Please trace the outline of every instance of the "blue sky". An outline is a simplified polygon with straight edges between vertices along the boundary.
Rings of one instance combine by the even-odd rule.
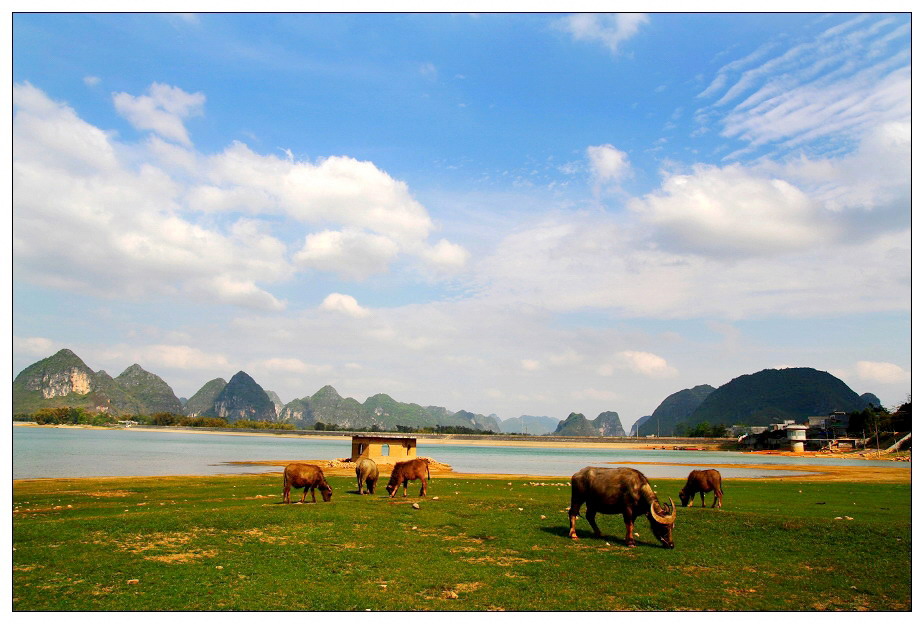
[[[195,14],[16,14],[13,21],[14,137],[14,373],[65,346],[114,375],[136,361],[188,397],[208,380],[244,369],[288,402],[329,384],[358,399],[383,391],[401,400],[510,417],[618,411],[626,427],[678,390],[784,365],[829,370],[859,393],[874,392],[890,407],[910,394],[910,16],[903,14],[553,14]]]

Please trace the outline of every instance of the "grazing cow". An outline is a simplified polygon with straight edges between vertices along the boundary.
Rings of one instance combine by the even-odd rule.
[[[595,521],[596,514],[622,514],[626,528],[626,546],[635,548],[634,531],[634,521],[638,516],[647,515],[654,536],[667,548],[674,548],[672,532],[677,512],[670,498],[670,507],[661,504],[645,476],[637,470],[629,468],[609,468],[585,467],[571,477],[572,496],[569,512],[570,523],[569,538],[578,539],[575,528],[576,519],[580,514],[581,505],[587,503],[586,518],[593,529],[596,537],[601,537],[601,532]]]
[[[284,471],[283,492],[283,503],[290,503],[290,489],[294,487],[295,489],[304,488],[304,492],[300,503],[304,503],[309,489],[312,495],[312,503],[316,502],[315,493],[315,488],[320,489],[324,502],[330,501],[332,496],[332,489],[326,481],[322,470],[318,467],[313,465],[293,463],[286,466]]]
[[[712,491],[714,492],[714,500],[712,506],[722,508],[722,498],[723,496],[721,475],[717,470],[711,469],[705,470],[694,470],[690,472],[686,483],[680,491],[679,496],[682,506],[687,507],[692,506],[696,494],[699,493],[701,497],[702,507],[705,507],[705,493]]]
[[[368,458],[363,458],[358,461],[355,469],[358,487],[358,491],[361,496],[364,492],[364,484],[366,490],[370,495],[374,494],[375,487],[379,476],[379,472],[378,467],[374,461]]]
[[[418,458],[411,460],[397,463],[393,468],[389,482],[386,489],[392,499],[398,490],[399,484],[403,484],[404,491],[403,496],[407,497],[407,487],[409,481],[420,479],[422,483],[420,496],[425,496],[427,488],[427,481],[430,477],[429,468],[429,464],[426,459]]]

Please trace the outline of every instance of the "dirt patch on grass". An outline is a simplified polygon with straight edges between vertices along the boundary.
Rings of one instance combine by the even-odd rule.
[[[462,558],[461,560],[470,563],[483,563],[503,567],[510,567],[530,563],[534,563],[543,562],[543,559],[528,559],[520,557],[508,556],[500,555],[502,556],[490,556]]]
[[[122,490],[112,490],[110,491],[102,491],[86,492],[81,495],[88,496],[99,498],[117,498],[128,497],[134,493],[128,491]]]
[[[149,555],[144,557],[144,559],[169,564],[183,564],[193,562],[203,558],[210,558],[217,555],[218,551],[214,549],[208,550],[198,550],[162,555]]]

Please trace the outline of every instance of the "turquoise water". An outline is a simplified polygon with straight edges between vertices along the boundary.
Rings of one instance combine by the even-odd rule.
[[[278,467],[228,465],[233,461],[337,459],[350,456],[350,439],[330,440],[273,436],[249,436],[130,430],[63,429],[13,426],[13,479],[27,478],[233,474],[278,471]],[[418,439],[418,454],[449,464],[459,473],[523,474],[567,477],[586,465],[604,466],[622,462],[677,462],[684,466],[633,465],[648,476],[655,478],[683,478],[691,469],[726,463],[746,464],[753,467],[721,470],[724,477],[754,477],[805,474],[794,471],[761,470],[762,464],[790,465],[806,461],[796,458],[724,452],[671,451],[568,448],[545,448],[428,444],[425,439]],[[813,458],[812,464],[857,465],[897,465],[891,462]]]

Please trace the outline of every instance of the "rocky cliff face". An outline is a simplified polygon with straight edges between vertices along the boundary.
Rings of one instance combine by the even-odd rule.
[[[40,390],[43,397],[47,399],[58,396],[65,396],[72,393],[87,394],[92,390],[91,383],[91,376],[85,372],[75,367],[64,371],[45,375],[40,379],[33,380],[29,385],[30,389]]]
[[[15,381],[19,383],[28,391],[41,393],[42,398],[49,399],[55,397],[66,396],[73,393],[80,394],[87,394],[93,390],[92,383],[94,373],[78,356],[68,349],[63,349],[52,356],[39,361],[22,371]]]

